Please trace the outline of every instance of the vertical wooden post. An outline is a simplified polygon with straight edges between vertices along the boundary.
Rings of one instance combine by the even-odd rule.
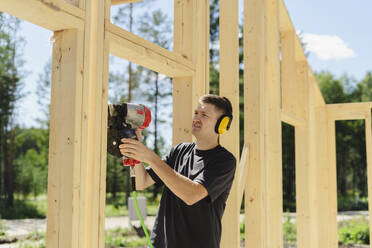
[[[191,126],[191,122],[193,111],[196,107],[198,103],[198,99],[209,90],[209,10],[209,1],[205,0],[174,0],[174,51],[179,53],[184,57],[191,60],[196,65],[196,71],[193,77],[173,78],[173,145],[183,142],[192,142]]]
[[[55,41],[53,49],[50,115],[49,161],[48,172],[48,195],[47,226],[46,243],[47,247],[78,247],[77,243],[79,227],[79,206],[80,172],[81,134],[81,103],[79,102],[82,92],[82,75],[80,71],[83,67],[83,33],[76,30],[68,30],[53,33]]]
[[[279,9],[278,0],[267,0],[267,8],[265,12],[266,29],[265,42],[267,47],[265,59],[265,66],[266,68],[265,77],[267,77],[267,86],[265,89],[265,159],[265,172],[266,176],[265,180],[266,188],[266,215],[268,226],[266,226],[266,247],[274,248],[279,247],[283,247],[282,216],[283,203],[282,182],[282,152],[281,119],[281,110],[280,106],[281,100],[280,75],[280,57],[279,48],[280,44],[279,21]]]
[[[306,125],[295,127],[296,165],[296,201],[297,223],[297,243],[298,247],[311,247],[312,238],[311,227],[311,205],[312,189],[311,191],[312,184],[310,175],[312,170],[311,157],[314,154],[309,154],[312,150],[311,142],[312,138],[310,134],[313,130],[313,116],[306,116]],[[308,76],[308,69],[306,61],[299,61],[296,66],[297,70],[296,84],[309,85]],[[309,110],[309,101],[307,97],[300,102],[300,108]],[[309,93],[310,87],[305,87],[306,93]],[[299,94],[298,90],[296,93]]]
[[[250,147],[250,151],[245,190],[245,247],[269,247],[270,243],[268,237],[276,233],[270,233],[269,222],[269,218],[272,214],[269,207],[270,201],[270,188],[267,163],[268,147],[266,148],[265,135],[268,135],[268,92],[268,80],[272,77],[268,77],[269,70],[265,61],[267,55],[267,46],[266,25],[265,20],[267,13],[267,1],[251,0],[245,0],[244,3],[244,106],[244,141]]]
[[[234,154],[234,155],[237,160],[237,168],[234,181],[231,189],[226,208],[222,221],[222,232],[221,247],[229,248],[233,247],[240,248],[240,227],[239,223],[240,209],[238,198],[238,187],[245,187],[238,184],[239,147],[239,39],[238,0],[221,0],[220,3],[220,83],[219,85],[220,95],[226,97],[231,101],[233,109],[233,114],[234,118],[230,130],[225,134],[221,135],[221,144]]]
[[[336,139],[335,120],[328,114],[328,144],[329,152],[328,157],[329,161],[328,166],[328,197],[329,206],[328,211],[328,246],[326,247],[333,248],[338,248],[337,219],[337,209],[338,211],[337,202],[337,185],[336,152]]]
[[[53,53],[52,88],[50,130],[50,142],[48,184],[47,241],[47,247],[104,247],[105,195],[106,157],[107,103],[109,40],[104,28],[105,21],[110,19],[110,0],[101,1],[97,0],[92,0],[78,5],[85,7],[86,15],[84,31],[68,30],[56,32]]]
[[[371,109],[369,109],[366,113],[365,125],[366,149],[367,170],[367,174],[368,192],[368,201],[369,211],[371,211],[372,201],[372,132],[371,127],[372,129],[371,122]],[[372,223],[372,217],[371,213],[369,217],[370,233],[370,238],[372,233],[372,227],[371,229]]]
[[[316,122],[316,130],[314,134],[315,138],[315,143],[311,145],[314,146],[316,154],[314,155],[315,163],[312,167],[314,168],[315,172],[315,181],[317,192],[313,193],[316,197],[316,202],[314,202],[312,208],[316,208],[317,212],[315,216],[311,216],[313,217],[315,223],[312,223],[313,231],[316,235],[312,243],[312,247],[319,247],[319,248],[328,246],[328,211],[329,207],[328,196],[328,150],[327,138],[328,140],[327,125],[328,121],[327,114],[325,106],[321,107],[317,107],[315,110]],[[313,86],[317,82],[313,81]],[[315,240],[317,237],[317,241]]]

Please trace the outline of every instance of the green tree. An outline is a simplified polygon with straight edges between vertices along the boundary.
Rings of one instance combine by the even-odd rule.
[[[49,130],[44,128],[28,128],[24,129],[16,128],[15,149],[16,147],[15,173],[16,192],[22,194],[25,199],[30,193],[35,197],[42,193],[46,193],[47,186],[48,164],[48,158]]]
[[[22,38],[17,35],[20,27],[20,21],[17,19],[6,14],[0,13],[0,158],[1,186],[0,191],[2,198],[6,197],[6,205],[9,207],[13,205],[14,193],[14,164],[15,152],[14,147],[15,133],[14,131],[15,123],[14,119],[15,115],[15,105],[21,96],[20,92],[21,84],[23,59],[20,56],[24,42]]]

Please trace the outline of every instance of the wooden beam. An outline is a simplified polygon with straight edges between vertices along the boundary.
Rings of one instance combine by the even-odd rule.
[[[283,0],[278,0],[279,2],[280,24],[280,32],[284,32],[289,31],[296,32],[296,31],[290,17],[286,7]],[[297,35],[296,36],[295,48],[296,50],[296,61],[305,61],[306,59],[301,43]]]
[[[333,248],[338,248],[337,215],[338,208],[337,205],[337,177],[336,144],[336,135],[335,120],[328,118],[328,147],[329,151],[328,156],[328,207],[327,212],[328,210],[328,243],[326,247]]]
[[[296,91],[295,95],[296,93],[295,99],[296,97],[297,102],[294,106],[295,113],[298,118],[307,120],[308,118],[309,106],[309,94],[310,86],[308,74],[308,70],[309,66],[307,62],[308,61],[297,61],[296,64]]]
[[[291,31],[281,31],[281,50],[282,54],[281,61],[281,106],[282,112],[290,114],[294,116],[296,115],[296,107],[299,101],[297,87],[301,82],[298,82],[296,76],[296,68],[295,45],[295,39],[296,35],[294,31],[290,30]]]
[[[150,69],[170,77],[180,77],[193,76],[195,72],[195,67],[191,61],[182,57],[179,53],[172,52],[144,39],[113,24],[107,22],[108,30],[110,33],[110,52],[114,55]]]
[[[220,0],[220,17],[219,21],[220,25],[220,73],[219,94],[226,97],[231,101],[234,119],[228,132],[221,136],[221,144],[229,150],[235,157],[239,166],[239,155],[240,151],[239,144],[239,91],[239,30],[238,7],[239,5],[238,0]],[[240,248],[240,224],[239,226],[240,207],[238,197],[238,188],[242,188],[238,180],[238,170],[235,170],[235,178],[226,205],[225,212],[222,219],[222,234],[220,247],[225,248]]]
[[[312,86],[314,88],[315,106],[318,107],[325,107],[325,103],[326,104],[321,92],[318,84],[315,78],[310,66],[308,67],[309,71],[308,74],[309,82]]]
[[[360,102],[356,103],[352,103],[330,104],[326,104],[328,113],[330,119],[337,120],[348,120],[365,119],[366,117],[366,110],[371,109],[372,107],[372,102]]]
[[[185,75],[176,75],[173,79],[173,144],[175,145],[181,142],[193,141],[193,137],[191,131],[191,126],[193,110],[197,107],[200,95],[206,94],[209,87],[209,57],[208,53],[209,35],[209,24],[208,20],[209,16],[209,0],[174,0],[174,51],[185,59],[193,64],[194,73]]]
[[[53,49],[52,84],[49,161],[48,174],[48,190],[47,233],[46,237],[47,247],[61,248],[66,247],[76,248],[81,247],[104,248],[104,240],[106,159],[107,109],[109,38],[105,33],[104,20],[110,18],[110,1],[92,0],[86,2],[87,19],[84,30],[71,29],[55,32],[55,41]]]
[[[293,126],[297,126],[306,125],[306,120],[304,119],[302,119],[293,114],[289,112],[281,111],[281,121],[285,122]]]
[[[264,67],[265,49],[265,25],[264,21],[266,6],[266,1],[256,0],[245,0],[244,3],[244,68],[244,143],[249,145],[250,150],[249,163],[247,170],[247,179],[244,186],[245,190],[245,247],[268,247],[265,243],[266,210],[264,208],[265,185],[264,176],[264,166],[265,156],[264,151],[265,147],[264,138],[264,117],[265,103],[264,99],[265,71]]]
[[[83,65],[82,33],[75,30],[68,30],[54,33],[55,42],[53,47],[52,66],[51,100],[50,109],[50,129],[48,179],[48,200],[46,241],[47,247],[79,247],[72,242],[77,238],[79,231],[79,207],[75,207],[76,211],[70,211],[77,205],[79,205],[79,188],[80,172],[79,168],[81,148],[80,125],[81,105],[78,100],[82,92],[82,78],[79,70]],[[59,236],[64,237],[59,240]]]
[[[282,161],[282,150],[281,115],[280,104],[281,100],[280,77],[280,40],[279,17],[279,0],[267,0],[267,4],[265,16],[266,26],[266,34],[265,41],[267,49],[265,57],[265,78],[267,78],[267,84],[265,84],[265,154],[265,163],[261,165],[265,168],[265,201],[266,221],[267,225],[265,231],[266,247],[283,247],[283,196]]]
[[[328,247],[328,238],[329,240],[328,230],[329,202],[329,167],[328,152],[329,154],[328,140],[329,136],[327,127],[328,121],[327,112],[325,106],[321,107],[316,107],[315,110],[316,123],[314,136],[315,140],[313,145],[315,149],[314,160],[314,164],[311,165],[316,178],[313,186],[317,191],[315,192],[316,202],[314,200],[312,208],[317,208],[317,214],[315,215],[314,226],[316,226],[316,237],[318,241],[312,242],[312,247]]]
[[[279,22],[280,32],[286,32],[290,31],[295,32],[295,30],[291,20],[287,9],[283,0],[279,0]]]
[[[83,88],[81,99],[83,116],[81,126],[82,124],[81,137],[82,142],[81,159],[81,176],[80,181],[81,185],[80,194],[81,199],[80,212],[79,247],[104,248],[105,203],[106,189],[106,174],[107,134],[108,74],[109,46],[110,38],[107,29],[107,22],[110,18],[110,0],[90,0],[86,2],[86,20],[84,36],[84,67],[83,71],[84,75]]]
[[[111,0],[111,4],[112,6],[117,5],[126,4],[131,3],[144,1],[142,0]]]
[[[32,23],[47,29],[54,31],[77,28],[78,29],[83,29],[84,23],[85,14],[83,10],[71,4],[67,3],[63,0],[2,0],[0,3],[0,11],[5,12],[16,17],[21,19]]]
[[[367,172],[367,176],[368,192],[368,202],[369,206],[372,206],[372,132],[371,113],[371,109],[370,109],[366,112],[365,127],[366,147]],[[372,217],[370,214],[369,219],[370,232],[370,236],[371,238],[372,230],[371,228],[372,224]],[[368,208],[371,209],[371,207]]]
[[[238,178],[237,179],[239,187],[238,188],[238,206],[241,206],[243,196],[245,188],[244,187],[245,183],[246,185],[247,172],[248,170],[246,169],[250,166],[248,165],[249,161],[249,146],[248,144],[244,144],[241,157],[240,160],[240,162],[237,168],[238,173],[237,174]]]

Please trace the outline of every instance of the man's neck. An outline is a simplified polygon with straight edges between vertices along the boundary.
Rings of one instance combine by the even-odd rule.
[[[215,148],[217,145],[218,147],[218,141],[217,139],[215,140],[196,140],[196,149],[201,150],[209,150]]]

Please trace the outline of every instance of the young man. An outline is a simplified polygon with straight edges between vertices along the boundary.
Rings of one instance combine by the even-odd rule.
[[[123,139],[120,148],[122,155],[150,164],[146,169],[141,165],[135,166],[136,182],[136,188],[142,190],[153,184],[159,185],[165,185],[151,236],[152,242],[155,248],[219,248],[221,236],[221,221],[234,176],[236,164],[236,160],[233,155],[219,144],[218,136],[230,126],[232,118],[232,109],[230,101],[226,98],[213,95],[205,95],[200,98],[198,106],[195,110],[192,122],[192,133],[197,141],[193,143],[182,143],[172,148],[163,161],[152,151],[143,144],[141,134],[137,131],[137,136],[141,137],[139,141],[131,139]]]

